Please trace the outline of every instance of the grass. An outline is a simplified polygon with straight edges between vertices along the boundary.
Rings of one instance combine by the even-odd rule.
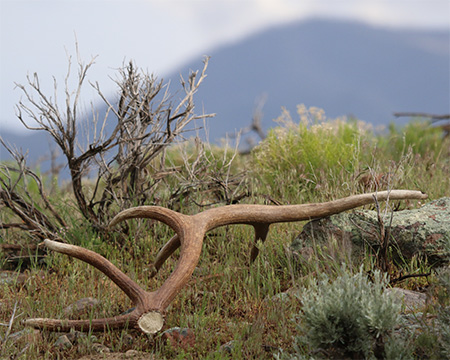
[[[300,263],[296,262],[287,249],[294,236],[301,230],[302,223],[272,225],[267,242],[259,244],[260,253],[254,264],[248,265],[253,232],[249,226],[230,226],[214,230],[205,239],[202,256],[190,282],[175,299],[168,310],[164,329],[175,327],[191,328],[195,335],[195,345],[186,349],[167,344],[160,335],[149,337],[131,329],[111,330],[82,337],[71,348],[58,348],[54,343],[60,335],[44,331],[30,334],[28,340],[16,340],[10,335],[25,330],[21,320],[33,317],[64,318],[64,308],[81,298],[92,297],[100,300],[100,304],[78,318],[92,318],[118,315],[133,306],[125,295],[101,273],[80,261],[55,253],[48,254],[44,265],[36,263],[26,270],[27,280],[23,283],[0,285],[0,323],[9,325],[15,305],[17,309],[7,337],[7,326],[0,325],[0,357],[32,359],[76,359],[85,356],[102,358],[96,349],[99,343],[120,354],[131,349],[154,355],[154,359],[271,359],[281,351],[289,357],[312,356],[308,347],[299,348],[293,339],[303,335],[296,319],[302,311],[302,302],[287,289],[309,288],[320,274],[326,274],[331,281],[342,274],[341,263],[346,263],[349,273],[360,268],[332,238],[326,247],[315,248],[310,258]],[[405,129],[391,128],[384,135],[375,134],[359,123],[325,119],[321,110],[299,107],[300,124],[286,117],[249,156],[239,156],[229,149],[200,145],[195,142],[168,151],[167,165],[177,169],[164,179],[155,195],[159,203],[187,214],[202,211],[206,204],[229,203],[243,193],[248,194],[240,198],[240,203],[270,203],[270,199],[286,204],[326,201],[382,187],[419,189],[427,192],[432,199],[450,195],[450,159],[448,139],[443,140],[436,131],[420,123],[412,123]],[[130,221],[130,239],[104,241],[85,225],[72,206],[71,195],[56,189],[55,194],[63,195],[64,201],[55,200],[69,226],[63,234],[64,240],[98,252],[106,257],[141,285],[149,290],[158,288],[170,274],[176,264],[178,253],[174,254],[161,269],[156,278],[150,279],[150,266],[158,250],[173,234],[166,226],[142,221]],[[435,359],[428,349],[439,349],[439,338],[431,328],[410,339],[416,357],[425,353]],[[405,262],[402,267],[392,265],[390,275],[430,271],[427,262],[414,259]],[[411,289],[440,286],[437,276],[433,273],[427,278],[411,278],[399,285]],[[11,243],[30,241],[28,237],[11,230],[1,230],[0,242]],[[363,271],[368,274],[376,270],[376,262],[368,253],[362,262]],[[385,182],[364,184],[361,180],[364,174],[373,178],[385,173]],[[417,207],[416,201],[402,205],[406,207]],[[211,192],[211,184],[223,184]],[[228,342],[232,344],[227,351],[221,347]],[[9,215],[2,212],[0,217],[4,222]]]

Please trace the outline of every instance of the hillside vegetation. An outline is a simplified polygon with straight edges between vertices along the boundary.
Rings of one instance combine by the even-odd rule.
[[[38,169],[28,169],[23,157],[16,153],[16,163],[1,163],[0,244],[22,246],[29,251],[12,257],[7,246],[2,247],[4,254],[0,259],[2,271],[0,281],[0,349],[2,358],[51,359],[151,358],[158,359],[273,359],[345,358],[436,359],[448,357],[450,353],[450,274],[448,269],[433,269],[425,259],[414,258],[407,263],[399,264],[390,259],[389,273],[382,273],[371,252],[359,261],[350,259],[338,244],[315,248],[309,259],[296,259],[288,246],[305,224],[300,222],[272,225],[267,241],[258,243],[259,256],[250,264],[250,250],[254,242],[252,229],[244,225],[220,227],[206,235],[200,260],[192,277],[168,308],[163,331],[172,328],[190,329],[179,342],[166,335],[148,336],[132,329],[67,334],[65,343],[62,334],[25,328],[23,321],[30,318],[91,319],[115,316],[126,312],[133,306],[125,294],[100,272],[80,261],[36,246],[44,237],[81,246],[103,255],[146,290],[157,289],[172,272],[179,258],[176,251],[152,279],[152,265],[159,250],[174,234],[166,225],[152,220],[132,220],[112,231],[106,225],[121,209],[141,205],[158,205],[186,214],[194,214],[210,208],[233,204],[299,204],[328,201],[356,194],[393,189],[408,189],[425,191],[431,200],[450,196],[450,138],[444,138],[441,130],[422,119],[416,119],[402,129],[393,126],[382,132],[374,132],[369,125],[353,119],[327,119],[323,110],[300,105],[296,116],[283,112],[266,138],[247,155],[240,154],[237,148],[202,143],[198,138],[177,142],[169,124],[146,136],[140,126],[128,127],[135,119],[153,121],[150,115],[161,114],[158,125],[174,120],[181,135],[183,126],[177,121],[193,119],[192,108],[159,106],[153,113],[143,97],[135,96],[131,85],[122,87],[121,104],[116,114],[128,131],[117,131],[122,136],[109,142],[99,137],[81,153],[68,141],[77,128],[52,130],[61,137],[74,181],[69,184],[59,182],[56,175],[40,175]],[[428,293],[429,305],[419,313],[401,314],[404,309],[383,291],[398,274],[428,275],[407,278],[395,286]],[[389,209],[411,209],[421,207],[423,200],[388,203]],[[186,104],[190,104],[199,79],[193,75],[186,84]],[[91,297],[98,301],[80,311],[66,308],[78,300]],[[113,161],[105,156],[95,157],[113,143],[120,149]],[[97,177],[86,178],[86,170],[95,164],[101,167]],[[130,64],[124,76],[125,81],[139,77]],[[152,78],[142,80],[160,87]],[[155,96],[151,87],[143,87]]]
[[[24,282],[3,283],[1,287],[1,323],[7,325],[13,315],[12,327],[2,326],[2,356],[34,358],[75,358],[96,353],[96,344],[102,344],[116,353],[132,349],[152,354],[157,358],[273,358],[273,354],[282,357],[308,358],[312,355],[321,357],[314,347],[315,342],[300,342],[309,332],[302,323],[302,306],[312,306],[301,295],[281,297],[288,289],[314,286],[316,278],[326,276],[330,284],[336,278],[345,283],[347,274],[369,274],[377,270],[369,257],[361,264],[347,263],[343,269],[341,261],[319,250],[307,264],[294,267],[288,248],[291,240],[301,229],[301,223],[275,225],[254,264],[247,264],[252,240],[251,230],[244,226],[232,226],[216,230],[207,237],[200,262],[189,284],[174,301],[167,314],[166,327],[190,328],[195,335],[195,344],[185,348],[168,344],[159,336],[150,338],[132,330],[110,331],[88,335],[69,348],[54,346],[59,334],[46,332],[30,333],[25,340],[16,340],[10,335],[24,330],[21,321],[31,317],[65,317],[64,308],[78,299],[92,297],[100,300],[100,304],[79,317],[98,317],[119,315],[131,306],[128,299],[100,273],[84,263],[56,253],[47,254],[44,261],[34,261],[27,267],[20,263],[15,271],[27,274]],[[326,201],[354,194],[384,189],[419,189],[428,193],[430,199],[449,196],[450,180],[449,143],[438,130],[419,120],[401,129],[393,127],[381,135],[375,135],[366,124],[342,119],[326,120],[322,111],[299,106],[300,121],[295,121],[287,114],[282,114],[278,124],[250,155],[241,156],[232,149],[204,144],[194,140],[170,147],[164,160],[171,171],[166,173],[148,202],[175,209],[186,214],[196,213],[208,207],[234,203],[289,204]],[[141,221],[130,224],[129,235],[102,239],[77,213],[73,196],[68,190],[53,184],[49,198],[68,225],[61,236],[64,241],[83,246],[101,253],[146,288],[157,288],[173,269],[178,256],[169,259],[156,279],[149,279],[149,270],[154,256],[171,235],[163,225]],[[439,358],[443,349],[439,335],[430,327],[427,333],[413,334],[402,343],[416,358]],[[449,282],[440,288],[438,277],[434,273],[425,279],[412,279],[400,284],[406,288],[448,291]],[[16,231],[3,229],[2,243],[25,243],[31,239]],[[394,313],[389,330],[399,325],[399,309],[388,310]],[[408,271],[415,272],[427,267],[426,263],[416,262]],[[364,348],[370,343],[364,329],[359,336]],[[2,210],[2,222],[7,223],[11,215]],[[39,191],[30,184],[27,191],[37,196]],[[409,202],[399,206],[413,208],[421,204]],[[227,351],[220,347],[229,341],[233,341]],[[315,319],[309,319],[309,329],[316,326]],[[367,357],[373,356],[373,349],[365,349]],[[375,181],[380,174],[387,174],[382,181]],[[430,307],[429,313],[434,315],[438,307]],[[425,321],[423,315],[419,315],[416,322]],[[394,267],[391,276],[401,269]],[[330,295],[321,293],[323,301]],[[304,290],[311,297],[311,290]]]

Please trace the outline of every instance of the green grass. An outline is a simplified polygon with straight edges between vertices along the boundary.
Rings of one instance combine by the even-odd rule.
[[[271,130],[265,140],[253,150],[254,176],[260,179],[261,183],[273,189],[273,196],[282,198],[289,197],[289,202],[296,198],[305,199],[315,196],[326,188],[337,188],[341,179],[355,173],[364,155],[361,151],[361,142],[365,140],[367,136],[363,130],[359,128],[357,122],[347,122],[341,119],[311,123],[307,122],[294,123],[291,118],[284,119],[284,125]]]
[[[386,134],[376,134],[357,121],[326,120],[320,110],[299,107],[300,123],[286,117],[249,156],[237,156],[233,150],[199,144],[193,141],[181,147],[169,148],[165,165],[174,168],[158,184],[152,202],[191,215],[212,206],[230,203],[240,195],[240,203],[269,203],[273,200],[286,204],[326,201],[358,193],[389,188],[419,189],[427,192],[431,200],[450,195],[450,167],[449,140],[443,140],[437,131],[422,123],[411,123],[404,129],[391,127]],[[287,249],[293,238],[302,229],[302,223],[274,224],[265,243],[259,243],[260,253],[255,263],[249,265],[249,255],[253,240],[253,229],[248,226],[229,226],[213,230],[205,239],[201,258],[192,278],[168,309],[164,329],[175,327],[189,327],[197,337],[193,348],[183,349],[165,344],[160,335],[149,337],[133,330],[111,330],[85,337],[70,349],[58,349],[53,345],[59,335],[43,331],[27,342],[4,338],[8,326],[0,326],[0,357],[20,356],[27,359],[58,358],[76,359],[86,355],[97,356],[95,344],[103,344],[115,352],[123,353],[131,349],[154,355],[156,359],[271,359],[281,350],[285,356],[318,356],[310,347],[298,345],[293,339],[304,335],[304,329],[298,327],[298,317],[302,315],[301,291],[298,296],[278,295],[290,289],[308,289],[323,273],[332,281],[342,275],[342,263],[347,264],[348,272],[356,272],[362,264],[364,273],[370,274],[377,269],[375,260],[369,253],[360,264],[353,261],[342,247],[330,238],[328,246],[315,248],[310,257],[299,264]],[[25,330],[21,320],[34,317],[64,317],[63,308],[86,296],[101,300],[101,304],[79,318],[91,318],[117,315],[131,307],[129,299],[101,273],[84,263],[61,254],[49,253],[45,265],[35,264],[26,271],[27,279],[25,284],[0,285],[0,323],[9,324],[16,302],[18,306],[10,334]],[[171,273],[178,258],[178,251],[168,260],[155,278],[150,279],[150,266],[159,248],[174,234],[164,225],[143,220],[129,221],[130,231],[128,237],[113,236],[109,239],[102,239],[90,229],[77,212],[70,192],[55,188],[51,199],[69,226],[61,234],[65,241],[86,247],[103,255],[148,290],[158,288]],[[440,351],[439,338],[432,326],[409,338],[415,356],[432,351]],[[428,263],[415,259],[398,266],[392,266],[390,275],[394,277],[401,271],[409,273],[429,271]],[[422,289],[429,286],[442,287],[434,273],[426,279],[412,278],[399,285],[410,289]],[[16,231],[2,229],[0,243],[31,242],[30,237]],[[8,211],[1,211],[0,218],[3,223],[16,220]],[[229,341],[233,341],[230,355],[219,348]],[[384,175],[379,182],[363,183],[362,177],[374,178]],[[436,305],[428,311],[443,314],[443,308]],[[405,202],[401,207],[416,207],[418,202]],[[36,196],[36,189],[28,187],[31,196]],[[386,345],[387,352],[393,350]]]

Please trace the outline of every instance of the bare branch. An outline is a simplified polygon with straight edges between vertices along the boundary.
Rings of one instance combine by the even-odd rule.
[[[450,119],[450,114],[444,114],[442,115],[434,114],[419,112],[396,112],[392,114],[396,117],[416,117],[429,118],[435,120],[441,120]]]
[[[175,105],[164,82],[136,67],[133,62],[119,70],[118,87],[120,96],[117,106],[111,103],[102,92],[98,83],[90,83],[108,108],[101,122],[93,110],[93,119],[87,126],[87,144],[82,146],[80,130],[85,119],[80,119],[79,111],[82,91],[88,72],[93,65],[95,58],[87,63],[82,62],[76,42],[77,62],[77,79],[74,89],[70,88],[72,72],[72,58],[68,55],[68,68],[64,81],[64,110],[58,102],[59,88],[54,77],[54,96],[48,96],[43,92],[38,74],[27,76],[28,86],[16,84],[26,99],[17,105],[17,118],[30,130],[42,130],[50,134],[65,157],[72,181],[71,186],[79,209],[83,217],[97,230],[104,230],[112,216],[111,205],[116,203],[119,209],[125,209],[135,205],[142,205],[148,203],[152,197],[158,180],[152,180],[150,171],[152,161],[159,157],[163,158],[165,150],[176,138],[181,136],[186,126],[194,120],[203,119],[212,115],[196,115],[193,97],[205,77],[209,58],[205,59],[202,73],[192,72],[187,82],[182,81],[184,96]],[[30,178],[37,183],[46,210],[60,223],[64,223],[63,219],[55,213],[44,193],[42,183],[35,174],[19,166],[16,171],[17,175],[13,180],[8,169],[4,169],[6,179],[3,183],[3,195],[5,204],[31,228],[36,228],[38,222],[44,228],[48,223],[44,215],[40,212],[37,223],[31,219],[37,214],[32,198],[27,193],[27,199],[22,199],[14,190],[17,184]],[[98,172],[93,193],[85,190],[85,176],[94,169]],[[23,159],[16,155],[17,164],[24,164]],[[54,239],[53,230],[45,236]],[[44,234],[40,231],[39,239]]]
[[[18,304],[17,300],[14,305],[13,311],[9,322],[8,324],[4,324],[7,326],[7,330],[2,340],[1,338],[1,343],[0,345],[3,346],[6,342],[7,341],[11,331],[13,323],[14,322],[17,308],[17,302]],[[2,323],[1,325],[3,325]]]

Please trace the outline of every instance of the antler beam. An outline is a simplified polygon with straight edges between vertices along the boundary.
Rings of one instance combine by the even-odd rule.
[[[157,333],[164,325],[163,313],[175,297],[188,282],[200,258],[204,236],[208,231],[221,226],[235,224],[250,224],[255,228],[255,243],[251,253],[251,260],[255,259],[258,253],[256,241],[260,240],[264,241],[267,236],[270,225],[274,223],[309,220],[334,214],[378,201],[413,199],[426,199],[427,195],[419,191],[403,190],[393,190],[352,196],[329,202],[298,205],[272,206],[264,205],[232,205],[215,208],[190,216],[181,214],[165,208],[154,206],[141,206],[122,211],[110,222],[110,228],[125,220],[136,218],[147,218],[161,221],[173,229],[176,234],[158,253],[154,266],[154,272],[158,271],[167,258],[181,246],[180,258],[173,272],[159,289],[149,292],[143,289],[109,261],[95,252],[76,246],[44,239],[44,244],[50,249],[79,259],[95,267],[111,279],[133,302],[135,309],[128,314],[115,317],[91,320],[28,319],[26,325],[49,330],[67,331],[71,329],[100,331],[106,328],[120,328],[127,325],[149,334]]]

